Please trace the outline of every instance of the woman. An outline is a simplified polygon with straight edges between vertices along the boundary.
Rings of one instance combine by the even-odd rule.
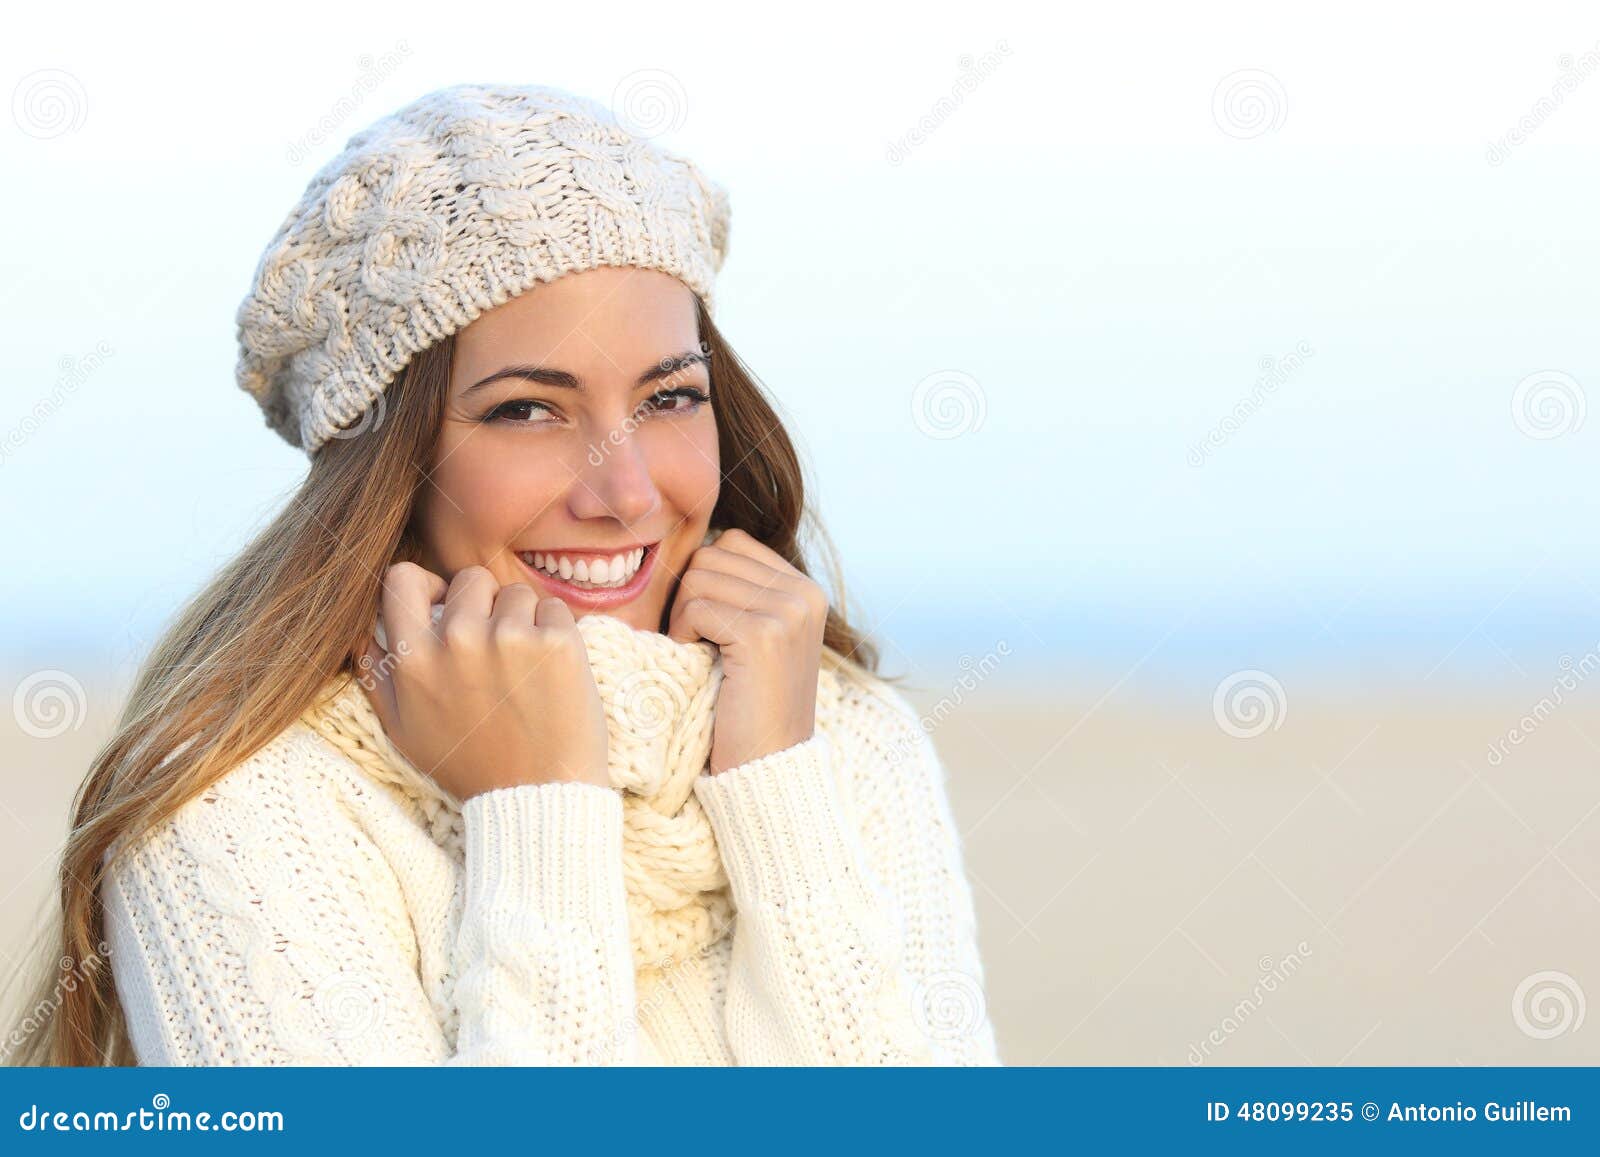
[[[973,906],[937,756],[908,703],[874,674],[876,655],[806,572],[797,538],[804,507],[799,463],[777,417],[710,321],[712,280],[726,253],[727,197],[689,162],[629,136],[599,105],[550,88],[470,85],[434,92],[360,133],[317,175],[264,254],[239,315],[240,378],[277,432],[312,457],[307,481],[288,508],[185,610],[143,668],[118,732],[96,760],[80,796],[61,874],[62,938],[52,949],[54,1009],[24,1046],[31,1058],[53,1064],[998,1064],[984,1003]]]

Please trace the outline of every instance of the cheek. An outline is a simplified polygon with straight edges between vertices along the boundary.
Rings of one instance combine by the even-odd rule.
[[[548,506],[560,500],[568,473],[559,459],[549,455],[522,453],[501,453],[486,440],[479,443],[467,442],[437,463],[429,481],[423,483],[428,535],[444,552],[465,550],[475,555],[484,544],[510,541]]]
[[[678,430],[657,429],[650,431],[649,456],[651,478],[667,504],[685,512],[704,506],[707,512],[715,502],[720,486],[719,446],[715,421],[708,415],[702,420],[682,423]]]

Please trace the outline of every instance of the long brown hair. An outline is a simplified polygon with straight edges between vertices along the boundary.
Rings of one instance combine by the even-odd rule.
[[[391,563],[420,558],[411,522],[415,494],[425,480],[448,391],[453,339],[447,338],[418,353],[388,389],[371,430],[331,440],[317,451],[301,489],[273,521],[180,610],[141,666],[112,738],[99,750],[76,797],[58,877],[59,910],[44,931],[26,1017],[29,1031],[4,1054],[8,1063],[83,1066],[136,1064],[105,952],[100,888],[110,870],[106,852],[153,828],[293,723],[334,676],[354,669],[379,606],[381,576]],[[753,375],[719,334],[701,303],[698,309],[701,342],[708,348],[723,475],[711,526],[742,529],[808,574],[800,542],[802,522],[815,532],[824,552],[833,598],[825,630],[824,663],[845,675],[878,671],[878,650],[846,621],[843,580],[832,543],[806,503],[801,463],[779,419]]]

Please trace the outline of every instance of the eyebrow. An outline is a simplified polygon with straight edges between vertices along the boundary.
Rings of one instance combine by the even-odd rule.
[[[576,376],[563,370],[531,365],[512,365],[503,368],[465,388],[460,395],[465,398],[496,381],[508,378],[516,378],[553,387],[583,391],[584,386]],[[642,388],[696,364],[710,366],[707,358],[702,352],[693,351],[662,359],[636,379],[635,388]]]

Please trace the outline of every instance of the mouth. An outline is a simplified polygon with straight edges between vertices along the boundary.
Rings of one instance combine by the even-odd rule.
[[[535,581],[536,589],[590,610],[614,607],[631,601],[649,584],[660,543],[656,542],[602,552],[590,549],[519,551],[513,553]]]

